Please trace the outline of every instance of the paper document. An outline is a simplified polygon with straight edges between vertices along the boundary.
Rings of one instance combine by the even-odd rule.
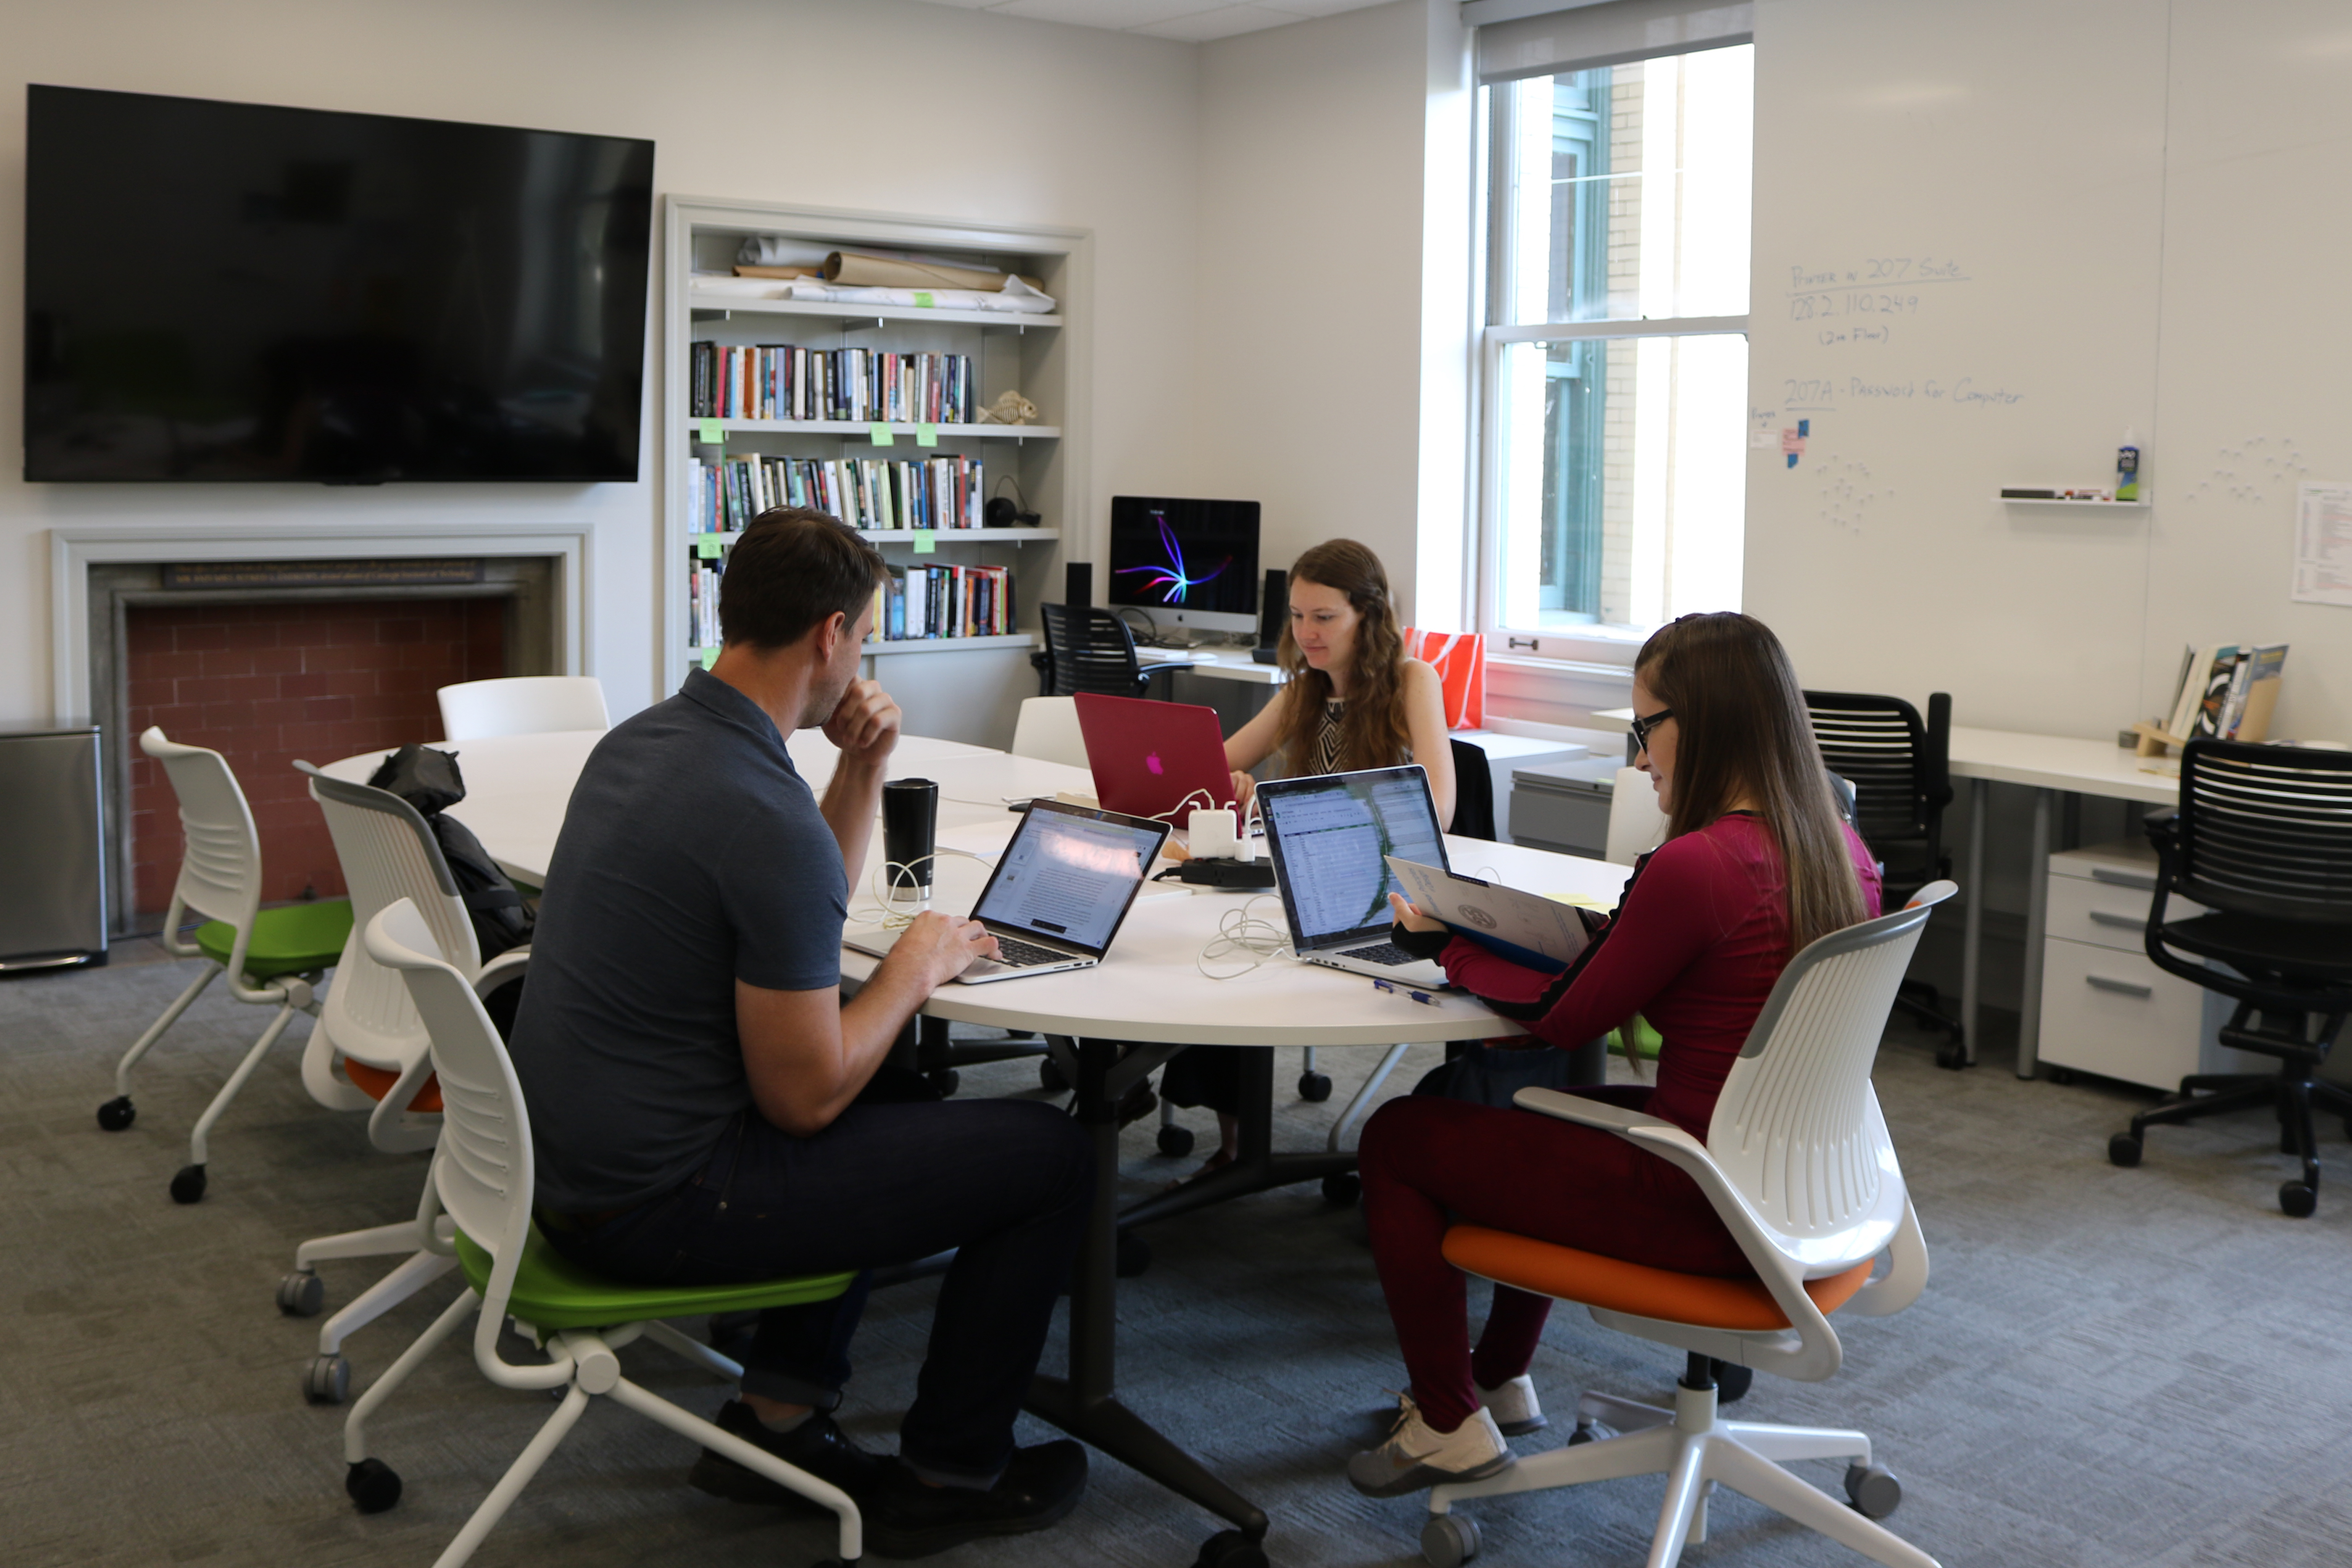
[[[1558,970],[1570,965],[1589,943],[1590,936],[1574,909],[1548,898],[1491,883],[1480,879],[1391,856],[1386,862],[1411,902],[1456,932],[1529,966]]]
[[[2352,606],[2352,483],[2304,483],[2299,486],[2292,601]]]

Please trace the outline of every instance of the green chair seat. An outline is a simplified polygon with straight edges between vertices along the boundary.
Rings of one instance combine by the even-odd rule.
[[[256,914],[252,940],[247,951],[245,971],[249,978],[265,981],[287,974],[303,973],[331,968],[338,961],[354,922],[349,900],[331,900],[260,910]],[[194,940],[205,957],[226,967],[234,947],[236,930],[226,922],[212,921],[198,927]]]
[[[856,1279],[854,1272],[716,1286],[635,1287],[610,1281],[562,1257],[533,1226],[515,1279],[508,1312],[541,1330],[598,1328],[684,1316],[739,1311],[827,1300],[843,1295]],[[486,1293],[491,1268],[490,1256],[460,1231],[454,1239],[461,1268],[473,1290]]]

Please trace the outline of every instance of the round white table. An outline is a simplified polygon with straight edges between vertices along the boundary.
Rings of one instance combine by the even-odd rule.
[[[933,1018],[1070,1037],[1078,1055],[1075,1114],[1095,1138],[1098,1174],[1096,1205],[1074,1279],[1066,1378],[1038,1374],[1027,1403],[1030,1410],[1233,1523],[1251,1542],[1265,1535],[1267,1516],[1118,1401],[1115,1389],[1116,1277],[1121,1228],[1248,1193],[1352,1169],[1340,1142],[1405,1046],[1521,1032],[1467,996],[1442,994],[1427,1003],[1375,989],[1370,980],[1276,954],[1228,980],[1211,979],[1196,962],[1225,914],[1252,896],[1148,882],[1100,966],[992,984],[941,986],[922,1010]],[[1390,1055],[1339,1118],[1323,1152],[1275,1154],[1265,1129],[1246,1130],[1240,1159],[1223,1171],[1121,1214],[1117,1205],[1118,1105],[1126,1091],[1184,1046],[1389,1047]],[[1015,826],[1006,799],[1092,788],[1087,771],[947,742],[907,736],[892,755],[892,776],[929,776],[940,784],[940,843],[944,851],[936,863],[932,908],[966,912],[986,879],[990,860]],[[505,737],[453,743],[469,793],[453,812],[516,880],[542,886],[571,790],[602,731]],[[1454,868],[1533,891],[1613,906],[1627,868],[1486,841],[1448,837]],[[788,741],[796,768],[821,793],[838,752],[813,729]],[[850,898],[853,922],[878,913],[871,870],[881,851],[878,826]],[[1244,1100],[1271,1091],[1272,1050],[1245,1055]],[[373,752],[329,764],[329,774],[362,783],[385,753]],[[844,981],[863,981],[879,961],[844,949]],[[1281,926],[1279,900],[1265,893],[1252,912]],[[1207,964],[1219,973],[1241,968],[1244,956]]]

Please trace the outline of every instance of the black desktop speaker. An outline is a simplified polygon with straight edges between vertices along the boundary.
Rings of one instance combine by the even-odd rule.
[[[1065,605],[1074,608],[1090,605],[1092,572],[1091,563],[1071,562],[1066,563]]]
[[[1258,647],[1271,650],[1278,647],[1287,618],[1286,572],[1270,569],[1265,573],[1259,615]]]

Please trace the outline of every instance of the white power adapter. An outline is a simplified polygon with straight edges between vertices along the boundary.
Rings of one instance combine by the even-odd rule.
[[[1188,819],[1189,850],[1195,858],[1218,859],[1239,858],[1244,847],[1237,838],[1235,813],[1230,809],[1195,809]]]

